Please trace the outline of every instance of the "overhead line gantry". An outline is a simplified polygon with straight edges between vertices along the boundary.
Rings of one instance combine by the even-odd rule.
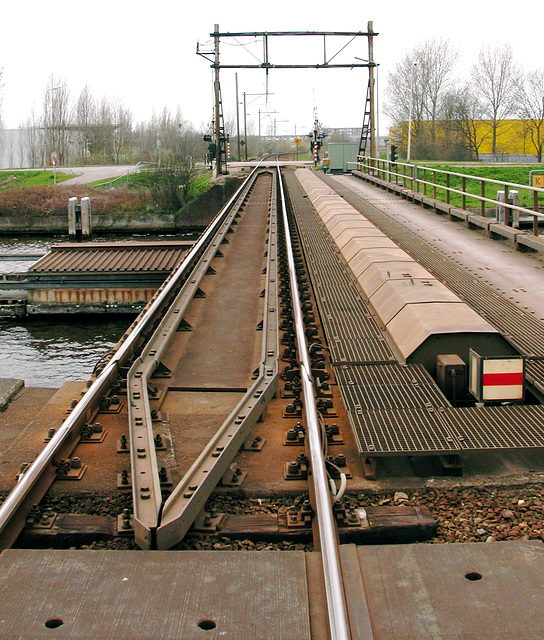
[[[215,25],[214,32],[210,35],[214,40],[214,51],[202,51],[197,43],[197,54],[209,61],[214,72],[214,128],[213,141],[215,145],[216,176],[226,172],[227,158],[227,139],[224,126],[219,74],[220,69],[265,69],[267,76],[270,69],[340,69],[369,68],[369,79],[362,136],[364,131],[366,137],[370,139],[370,156],[375,158],[376,152],[375,100],[375,88],[374,69],[377,65],[373,59],[373,39],[377,34],[373,29],[373,22],[368,22],[367,31],[264,31],[242,32],[219,32],[219,24]],[[269,57],[269,40],[276,37],[323,37],[323,62],[299,64],[272,63]],[[221,38],[239,38],[242,37],[263,38],[263,61],[251,64],[226,64],[220,62],[219,47]],[[368,60],[356,59],[349,63],[332,62],[357,37],[366,37],[368,41]],[[352,38],[330,57],[327,54],[327,38],[344,37]]]

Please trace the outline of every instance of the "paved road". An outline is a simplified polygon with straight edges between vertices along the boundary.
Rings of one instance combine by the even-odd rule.
[[[63,182],[62,185],[81,184],[86,184],[102,180],[105,181],[111,178],[116,178],[126,176],[127,172],[131,173],[138,170],[136,165],[116,165],[112,166],[66,167],[62,167],[58,169],[64,173],[74,173],[75,177]]]

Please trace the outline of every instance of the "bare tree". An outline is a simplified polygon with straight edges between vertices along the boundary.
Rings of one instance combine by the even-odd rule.
[[[450,107],[447,121],[452,131],[456,133],[462,145],[474,158],[478,161],[481,146],[493,133],[492,125],[487,125],[484,119],[485,109],[479,95],[475,93],[472,86],[468,83],[463,86],[450,92],[448,100]]]
[[[54,150],[57,154],[59,163],[64,164],[67,158],[69,128],[71,117],[70,100],[68,87],[65,79],[58,78],[52,75],[45,91],[43,100],[44,106],[44,162],[46,164],[50,155]]]
[[[444,107],[444,98],[454,81],[453,73],[458,55],[452,48],[451,43],[441,38],[427,41],[416,50],[415,63],[418,71],[417,78],[421,85],[423,115],[431,124],[431,142],[434,148],[436,144],[436,122],[442,114]]]
[[[23,124],[22,139],[23,137],[25,151],[23,156],[26,158],[28,166],[34,167],[38,167],[41,163],[43,159],[43,119],[37,117],[33,107],[30,115]]]
[[[112,111],[114,127],[113,132],[113,151],[116,163],[119,164],[120,160],[130,161],[132,154],[132,114],[129,108],[124,105],[119,101],[115,101],[112,105]]]
[[[90,86],[87,83],[83,88],[77,100],[75,108],[75,124],[77,127],[77,132],[76,139],[78,140],[79,156],[78,161],[84,164],[90,161],[92,152],[92,146],[97,119],[97,111],[96,102],[91,92]]]
[[[457,59],[457,54],[449,41],[441,38],[425,41],[406,54],[389,76],[386,91],[387,98],[385,106],[386,113],[397,123],[408,121],[411,115],[414,138],[420,154],[434,155],[437,131],[436,124],[442,113],[444,100],[454,80],[454,72]]]
[[[527,133],[535,149],[538,162],[542,162],[542,158],[544,146],[544,69],[540,68],[532,71],[528,73],[519,84],[517,94],[516,103],[519,110],[519,115],[525,122]]]
[[[501,121],[514,113],[516,104],[515,95],[517,80],[521,75],[514,58],[512,48],[507,44],[498,44],[485,46],[480,50],[478,63],[472,66],[472,81],[473,91],[480,96],[481,102],[484,108],[484,114],[492,123],[492,153],[497,154],[497,134]]]

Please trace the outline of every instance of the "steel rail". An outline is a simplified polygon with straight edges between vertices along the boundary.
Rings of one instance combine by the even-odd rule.
[[[231,413],[214,435],[164,504],[156,537],[158,549],[168,549],[180,541],[196,518],[203,509],[207,500],[246,438],[250,429],[261,416],[277,390],[279,377],[279,328],[278,315],[277,202],[274,196],[271,202],[271,210],[267,250],[266,279],[263,312],[263,335],[260,360],[257,378]],[[273,194],[276,194],[277,176],[273,171]]]
[[[192,269],[201,252],[209,243],[250,179],[260,167],[259,163],[216,216],[194,245],[180,265],[158,291],[148,308],[141,315],[114,355],[105,366],[101,373],[94,381],[49,442],[35,460],[20,478],[18,482],[0,506],[0,536],[2,535],[29,494],[38,482],[44,471],[51,463],[66,441],[88,422],[99,408],[100,400],[108,391],[121,366],[130,358],[138,342],[149,325],[155,318],[180,282]]]
[[[222,241],[226,236],[241,206],[246,200],[250,190],[259,176],[257,171],[244,185],[244,190],[223,221],[191,272],[191,277],[187,279],[173,300],[164,316],[146,345],[140,356],[134,363],[127,377],[127,389],[129,421],[133,503],[133,520],[136,542],[143,549],[153,548],[155,544],[155,532],[159,522],[162,499],[158,468],[155,452],[153,426],[148,391],[148,384],[152,375],[159,367],[161,360],[198,289],[203,278]]]
[[[311,375],[311,368],[305,336],[305,330],[296,276],[295,262],[291,242],[291,233],[279,163],[277,167],[285,235],[286,251],[290,277],[290,283],[297,347],[300,360],[300,368],[308,442],[311,476],[314,488],[316,505],[316,515],[321,545],[321,555],[325,586],[331,640],[348,640],[350,636],[345,598],[340,563],[335,523],[332,510],[332,504],[323,451],[314,387]]]

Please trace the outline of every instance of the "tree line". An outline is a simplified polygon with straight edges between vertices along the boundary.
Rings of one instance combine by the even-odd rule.
[[[388,77],[384,110],[396,125],[401,125],[407,132],[408,122],[412,122],[411,137],[411,158],[465,160],[478,158],[484,141],[490,142],[493,155],[497,156],[501,151],[498,145],[498,133],[507,120],[520,119],[524,125],[518,134],[524,136],[537,160],[541,163],[544,144],[544,68],[525,70],[516,60],[510,44],[497,44],[483,46],[467,77],[460,77],[457,73],[459,54],[448,39],[434,38],[417,45],[400,60]]]
[[[118,100],[95,97],[87,83],[76,97],[72,98],[65,79],[51,75],[42,98],[42,109],[39,114],[33,109],[30,114],[19,126],[19,156],[25,159],[25,166],[50,166],[53,153],[58,165],[83,165],[131,163],[137,160],[165,164],[194,162],[202,157],[204,146],[201,132],[191,123],[184,119],[180,107],[173,113],[166,108],[158,114],[154,113],[149,121],[135,123],[130,108]]]
[[[203,160],[207,152],[207,145],[202,138],[210,129],[209,123],[196,127],[184,118],[180,106],[173,112],[166,108],[152,116],[148,121],[135,122],[130,109],[119,100],[106,97],[97,98],[87,83],[75,98],[71,93],[65,79],[52,74],[42,95],[40,110],[32,109],[30,115],[19,124],[19,134],[16,139],[17,149],[13,148],[13,137],[4,143],[10,163],[17,157],[21,165],[31,167],[50,166],[53,153],[59,166],[133,163],[138,161],[167,164],[192,164]],[[270,140],[272,133],[272,123],[263,137],[257,135],[254,120],[247,120],[247,152],[251,158],[270,148]],[[238,147],[236,119],[233,114],[227,114],[224,127],[230,138],[231,159],[238,159]],[[277,150],[286,151],[290,149],[289,143],[273,142]],[[0,134],[2,129],[1,110],[2,84],[2,70],[0,66]],[[242,160],[246,152],[243,146],[240,152]]]

